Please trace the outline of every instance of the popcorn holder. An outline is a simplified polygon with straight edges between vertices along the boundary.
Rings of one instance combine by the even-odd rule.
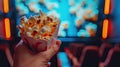
[[[38,52],[45,51],[45,49],[46,51],[48,44],[49,46],[53,38],[56,38],[58,33],[59,27],[59,22],[60,24],[59,20],[55,22],[57,22],[58,23],[54,29],[56,30],[52,33],[52,34],[50,38],[47,40],[41,39],[37,39],[33,37],[28,36],[27,34],[19,32],[21,33],[20,36],[24,43],[27,44],[28,47],[33,51]],[[19,28],[20,30],[22,29],[20,28]],[[43,37],[44,37],[44,36],[43,35]]]

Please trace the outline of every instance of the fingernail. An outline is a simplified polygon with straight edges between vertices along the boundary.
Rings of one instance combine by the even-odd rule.
[[[60,44],[56,43],[57,46],[60,46]]]
[[[46,51],[47,50],[47,46],[46,45],[44,50]]]
[[[60,46],[61,45],[61,41],[59,40],[57,40],[56,43],[56,45]]]
[[[37,42],[36,45],[38,45],[42,44],[42,42]]]
[[[24,39],[26,43],[29,43],[27,39],[25,37]]]
[[[38,46],[42,44],[42,42],[37,42],[34,46],[33,44],[33,48],[37,49]]]

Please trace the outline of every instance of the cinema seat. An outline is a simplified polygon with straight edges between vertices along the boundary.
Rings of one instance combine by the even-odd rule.
[[[80,59],[79,63],[80,61],[80,67],[98,67],[99,63],[99,48],[96,46],[88,46],[84,47],[84,48],[82,52],[82,55],[81,55]]]
[[[84,47],[84,45],[80,43],[81,44],[77,43],[71,43],[69,47],[69,49],[74,56],[79,60],[80,56],[81,58],[82,51]]]
[[[120,43],[118,43],[114,45],[114,48],[120,48]]]
[[[112,48],[109,52],[106,59],[104,63],[103,62],[104,67],[120,67],[120,49],[118,48]]]
[[[100,59],[101,62],[104,62],[106,58],[109,51],[112,47],[109,43],[103,43],[100,47],[99,49]]]

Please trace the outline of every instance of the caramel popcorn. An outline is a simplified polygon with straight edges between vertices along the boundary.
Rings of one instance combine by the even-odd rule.
[[[20,25],[18,25],[19,30],[20,28],[20,33],[23,34],[28,35],[26,36],[31,37],[35,39],[45,40],[47,40],[45,41],[50,40],[50,37],[51,39],[53,35],[54,37],[54,35],[57,30],[59,25],[59,21],[56,17],[52,16],[48,16],[42,12],[40,12],[40,15],[31,16],[31,17],[27,19],[24,15],[20,20]]]

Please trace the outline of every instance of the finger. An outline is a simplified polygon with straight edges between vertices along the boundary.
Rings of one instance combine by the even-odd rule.
[[[49,61],[52,57],[52,56],[56,54],[60,47],[61,41],[60,40],[56,40],[54,37],[51,42],[51,44],[49,44],[49,48],[47,48],[47,50],[43,52],[38,53],[37,56],[38,57],[42,56],[42,57],[46,59],[46,61]]]
[[[59,40],[57,40],[56,45],[60,46],[61,45],[61,41]]]
[[[47,56],[51,58],[52,56],[56,54],[60,47],[61,43],[61,41],[60,40],[56,40],[54,37],[51,44],[50,43],[50,48],[46,50],[48,51],[44,52],[48,55]]]
[[[54,37],[53,42],[53,44],[51,44],[51,47],[48,51],[51,53],[53,50],[55,54],[59,49],[61,44],[61,41],[60,40],[56,40]]]
[[[56,39],[54,38],[52,38],[52,39],[49,45],[48,44],[48,49],[49,49],[56,43]]]

